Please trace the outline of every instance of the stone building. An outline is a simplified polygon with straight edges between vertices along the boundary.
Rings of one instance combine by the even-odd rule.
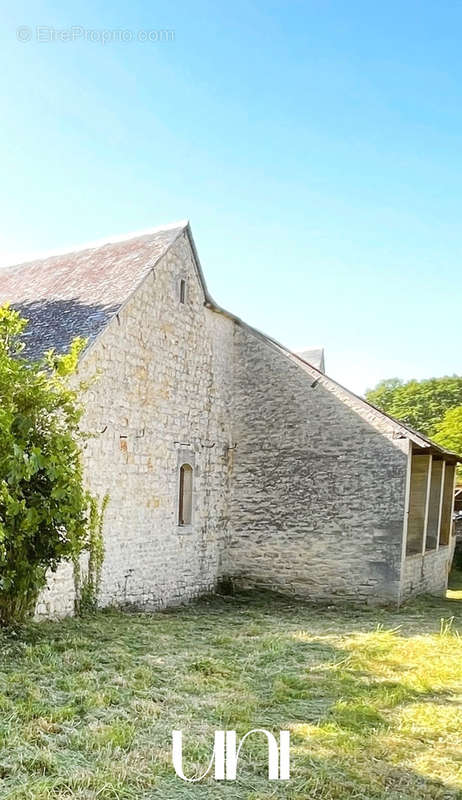
[[[0,302],[10,302],[29,318],[28,353],[36,357],[51,346],[62,352],[76,335],[89,339],[79,365],[79,378],[98,375],[85,396],[84,429],[95,433],[84,453],[86,478],[93,493],[110,496],[105,518],[105,550],[101,605],[133,603],[149,609],[172,605],[213,590],[223,579],[244,587],[259,586],[316,600],[397,604],[417,592],[444,593],[453,549],[451,522],[456,456],[368,404],[324,374],[322,352],[312,356],[320,369],[216,305],[207,290],[189,225],[181,222],[139,236],[0,270]],[[39,602],[38,613],[57,616],[72,612],[74,593],[71,567],[65,563],[51,579]]]

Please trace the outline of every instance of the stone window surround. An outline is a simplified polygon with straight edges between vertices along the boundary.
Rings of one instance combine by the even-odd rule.
[[[188,446],[180,445],[177,458],[177,468],[175,502],[176,528],[178,535],[190,534],[194,531],[195,503],[195,491],[194,480],[197,474],[195,460],[195,452]],[[180,474],[181,467],[186,464],[192,468],[192,495],[191,522],[188,524],[180,524],[178,515],[179,513]]]

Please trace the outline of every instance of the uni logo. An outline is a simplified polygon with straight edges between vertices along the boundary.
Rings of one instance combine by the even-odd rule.
[[[182,730],[172,730],[172,759],[176,774],[183,780],[189,782],[198,782],[205,778],[214,764],[214,780],[236,780],[237,765],[241,747],[248,736],[255,733],[261,733],[265,735],[268,743],[268,780],[290,780],[290,731],[279,731],[279,747],[273,734],[265,729],[253,729],[244,735],[236,748],[236,731],[215,730],[213,752],[207,769],[200,777],[187,778],[183,772],[182,743]]]

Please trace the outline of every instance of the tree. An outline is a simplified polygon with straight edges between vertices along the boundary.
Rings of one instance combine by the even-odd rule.
[[[366,399],[387,413],[426,435],[432,437],[437,430],[439,424],[448,410],[462,405],[462,376],[453,375],[440,378],[432,378],[419,381],[415,380],[404,382],[396,378],[381,381],[374,389],[366,391]]]
[[[82,409],[78,401],[78,390],[71,388],[68,378],[76,369],[78,358],[85,344],[84,340],[76,338],[67,354],[60,356],[49,350],[40,362],[32,362],[23,356],[24,337],[27,321],[6,305],[0,308],[0,624],[20,623],[33,612],[39,591],[45,586],[47,569],[55,570],[61,560],[75,559],[85,547],[89,533],[91,507],[95,500],[84,487],[81,454],[82,433],[78,430]]]
[[[433,435],[435,442],[452,451],[462,455],[462,405],[457,407],[449,409],[437,426]],[[462,465],[458,465],[457,471],[458,478],[462,478]]]

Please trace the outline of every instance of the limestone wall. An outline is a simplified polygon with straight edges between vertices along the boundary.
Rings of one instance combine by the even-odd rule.
[[[326,380],[242,327],[235,327],[234,437],[235,441],[232,509],[226,568],[243,585],[258,585],[325,601],[354,601],[375,603],[397,601],[399,593],[408,442],[398,438],[389,422],[335,385],[328,386]]]
[[[451,538],[450,545],[442,547],[437,550],[423,554],[407,556],[404,563],[403,572],[401,601],[420,594],[430,594],[444,597],[447,589],[448,577],[453,558],[455,539]]]
[[[47,585],[40,595],[36,609],[36,618],[57,619],[72,615],[74,611],[74,604],[75,594],[74,590],[73,569],[71,563],[67,562],[60,565],[55,573],[49,573]]]
[[[221,559],[229,515],[231,389],[233,323],[227,318],[204,307],[204,295],[195,271],[189,240],[183,233],[119,314],[82,359],[78,378],[100,375],[85,396],[84,430],[100,434],[89,441],[85,453],[86,474],[90,488],[101,497],[110,493],[104,528],[106,553],[103,571],[101,605],[134,603],[149,608],[168,606],[213,589],[221,569]],[[65,564],[40,599],[38,610],[49,615],[71,612],[73,603],[72,574]],[[184,459],[194,467],[194,497],[193,524],[187,528],[177,526],[177,484],[179,467]],[[179,280],[186,279],[186,303],[179,303]]]

